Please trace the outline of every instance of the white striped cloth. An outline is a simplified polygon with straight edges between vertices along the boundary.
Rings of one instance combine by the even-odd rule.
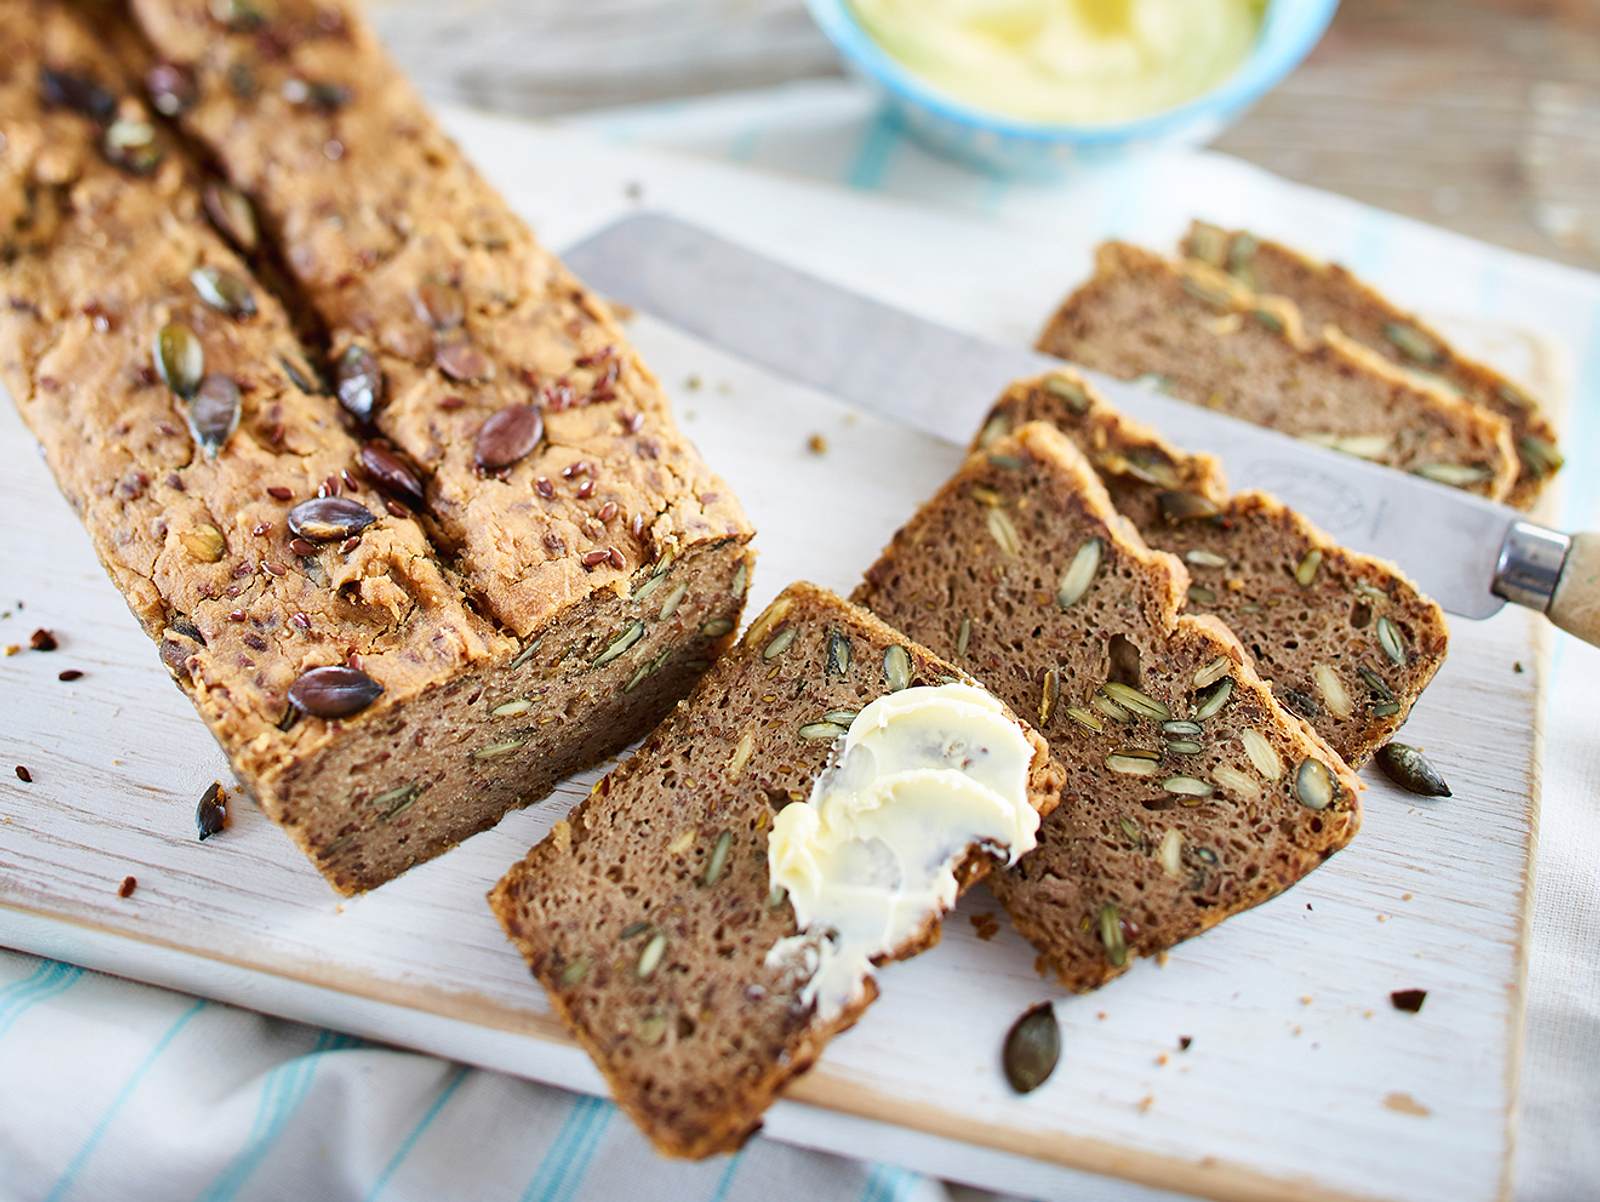
[[[586,1202],[643,1196],[655,1202],[937,1202],[989,1197],[897,1167],[857,1163],[756,1139],[736,1156],[693,1165],[660,1160],[612,1104],[18,954],[0,951],[0,1201],[227,1202],[474,1199],[483,1202]],[[1546,721],[1545,783],[1516,1191],[1519,1202],[1565,1202],[1596,1197],[1600,1179],[1600,948],[1600,744],[1592,681],[1600,676],[1600,653],[1558,639]],[[1047,232],[1060,218],[1059,193],[975,176],[912,148],[859,88],[832,82],[609,114],[583,122],[612,135],[959,208]],[[1583,316],[1564,315],[1576,330],[1577,384],[1566,444],[1591,460],[1600,448],[1600,281],[1593,282]],[[1565,526],[1600,530],[1600,471],[1569,471]],[[1169,1195],[1085,1177],[1082,1202],[1154,1202]],[[1374,271],[1385,252],[1385,221],[1377,217],[1354,266]],[[1498,286],[1486,268],[1485,295]]]

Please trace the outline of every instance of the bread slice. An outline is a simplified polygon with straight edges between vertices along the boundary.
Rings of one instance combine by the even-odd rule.
[[[1517,474],[1517,461],[1507,420],[1394,369],[1373,355],[1340,342],[1306,338],[1297,309],[1285,299],[1257,297],[1227,275],[1196,261],[1173,262],[1128,244],[1109,241],[1098,249],[1095,276],[1067,298],[1038,339],[1038,350],[1126,379],[1145,377],[1172,396],[1496,499],[1506,496]]]
[[[992,408],[973,447],[980,451],[1029,421],[1046,421],[1070,438],[1094,466],[1118,510],[1133,522],[1149,545],[1181,557],[1189,571],[1185,610],[1216,615],[1237,635],[1281,703],[1308,721],[1351,766],[1361,767],[1397,730],[1445,658],[1449,632],[1443,612],[1394,565],[1342,548],[1305,518],[1262,491],[1231,494],[1219,463],[1210,455],[1185,453],[1111,407],[1083,379],[1064,371],[1009,387]]]
[[[1070,989],[1092,989],[1124,971],[1134,956],[1155,954],[1290,886],[1353,837],[1359,822],[1358,781],[1330,746],[1276,701],[1237,639],[1216,617],[1179,614],[1189,578],[1180,560],[1147,547],[1074,445],[1055,427],[1033,421],[977,454],[898,532],[854,598],[964,668],[1039,728],[1068,775],[1061,806],[1041,827],[1038,847],[1010,871],[993,875],[990,885],[1013,919]]]
[[[768,965],[768,951],[797,931],[792,907],[768,880],[767,840],[776,810],[803,802],[829,759],[833,740],[823,715],[859,710],[897,684],[933,685],[960,674],[871,615],[812,585],[787,588],[647,741],[497,884],[490,896],[492,908],[560,1013],[606,1077],[615,1098],[664,1154],[695,1158],[733,1149],[759,1126],[761,1115],[786,1082],[809,1067],[832,1036],[852,1024],[877,993],[870,977],[862,996],[825,1020],[800,998],[804,984],[789,967]],[[1043,814],[1057,802],[1062,778],[1041,737],[1024,728],[1035,753],[1029,779],[1029,802]],[[911,956],[938,940],[938,914],[930,914],[919,932],[885,960]],[[971,849],[957,877],[967,884],[989,871],[990,855]]]
[[[1519,463],[1517,476],[1505,500],[1518,508],[1530,508],[1564,461],[1557,444],[1557,434],[1536,400],[1497,370],[1460,354],[1441,334],[1412,313],[1402,310],[1339,264],[1321,263],[1277,242],[1195,220],[1182,241],[1181,254],[1224,271],[1252,292],[1286,298],[1298,308],[1306,328],[1314,333],[1333,328],[1416,377],[1457,394],[1480,409],[1500,415],[1510,423]]]

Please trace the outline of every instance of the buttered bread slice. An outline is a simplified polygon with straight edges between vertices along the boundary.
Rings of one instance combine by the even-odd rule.
[[[1067,776],[1061,805],[1041,826],[1037,848],[1008,871],[991,876],[991,886],[1015,922],[1070,988],[1088,990],[1123,972],[1136,956],[1154,954],[1284,890],[1349,841],[1359,825],[1358,781],[1330,746],[1276,700],[1238,640],[1216,617],[1179,614],[1190,579],[1179,559],[1150,549],[1117,510],[1091,466],[1060,430],[1033,421],[974,455],[895,537],[854,598],[948,657],[1039,727]]]
[[[1055,807],[1063,780],[1041,737],[952,667],[864,611],[816,587],[797,583],[778,598],[647,741],[495,886],[490,905],[566,1022],[604,1074],[618,1103],[666,1155],[700,1157],[737,1148],[785,1083],[808,1068],[834,1034],[852,1025],[877,994],[872,966],[915,954],[937,941],[939,920],[965,885],[1033,847],[1040,815]]]

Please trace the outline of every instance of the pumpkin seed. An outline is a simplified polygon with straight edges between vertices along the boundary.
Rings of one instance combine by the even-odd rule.
[[[1231,793],[1250,801],[1259,800],[1262,794],[1260,786],[1250,777],[1240,770],[1230,765],[1223,764],[1216,767],[1211,774],[1216,784]]]
[[[1409,324],[1398,322],[1390,322],[1385,325],[1383,332],[1388,341],[1406,358],[1423,365],[1436,366],[1444,359],[1443,351],[1433,339]]]
[[[1224,265],[1229,243],[1226,231],[1219,227],[1206,223],[1196,222],[1189,235],[1189,255],[1220,269]]]
[[[1136,844],[1142,844],[1144,840],[1143,835],[1137,824],[1127,817],[1121,817],[1119,821],[1119,825],[1125,835]]]
[[[1333,775],[1325,765],[1315,759],[1306,759],[1301,762],[1297,769],[1295,779],[1295,792],[1302,804],[1313,810],[1322,810],[1332,803],[1337,793],[1337,786]]]
[[[801,738],[809,740],[826,740],[830,741],[842,737],[848,733],[847,727],[831,722],[823,721],[802,725],[797,732]]]
[[[1234,682],[1232,676],[1224,676],[1198,695],[1198,703],[1191,717],[1197,721],[1205,721],[1220,711],[1228,701],[1234,686]]]
[[[1052,1004],[1045,1002],[1032,1007],[1017,1020],[1008,1031],[1003,1047],[1002,1063],[1009,1085],[1019,1094],[1031,1093],[1047,1080],[1058,1064],[1060,1052],[1060,1031]]]
[[[740,597],[744,595],[748,584],[748,561],[742,560],[735,572],[730,587],[731,594],[735,597]]]
[[[764,660],[772,660],[785,652],[792,644],[797,634],[797,628],[790,626],[778,632],[767,644],[763,650],[762,655]]]
[[[1009,434],[1009,422],[1004,416],[996,415],[989,418],[979,435],[978,442],[979,449],[984,449]]]
[[[377,810],[381,821],[389,821],[410,807],[421,793],[421,787],[415,784],[407,784],[389,790],[374,797],[369,804],[373,809]]]
[[[644,622],[636,620],[610,643],[591,664],[591,668],[599,668],[616,659],[641,640],[645,632]]]
[[[217,528],[208,524],[203,524],[192,531],[185,531],[178,536],[180,541],[190,555],[201,562],[215,563],[221,560],[225,551],[225,539]]]
[[[374,355],[363,346],[352,344],[343,351],[336,362],[334,370],[337,398],[344,409],[363,424],[369,424],[384,398],[385,383],[381,367]]]
[[[1341,679],[1328,664],[1318,663],[1313,666],[1312,672],[1314,682],[1324,703],[1331,714],[1341,719],[1350,717],[1354,710],[1353,703]]]
[[[1207,848],[1196,848],[1193,853],[1196,858],[1200,860],[1205,864],[1215,866],[1218,862],[1218,857],[1214,850]]]
[[[1074,706],[1066,708],[1065,713],[1078,724],[1095,733],[1104,733],[1104,724],[1093,711],[1080,707]]]
[[[1204,748],[1200,742],[1189,739],[1174,739],[1168,741],[1166,748],[1168,752],[1175,754],[1186,755],[1200,754]]]
[[[1372,715],[1376,717],[1387,717],[1398,713],[1401,707],[1398,703],[1391,701],[1387,702],[1379,702],[1372,705],[1371,710]]]
[[[1413,469],[1414,473],[1435,482],[1454,487],[1463,488],[1489,480],[1493,474],[1490,469],[1480,466],[1438,462],[1421,464]]]
[[[1524,435],[1519,440],[1517,446],[1520,460],[1529,473],[1536,478],[1541,478],[1559,470],[1565,463],[1564,457],[1556,445],[1545,439],[1532,435]]]
[[[472,752],[472,758],[476,760],[488,760],[497,759],[512,753],[526,744],[528,736],[522,736],[493,743]]]
[[[1408,661],[1408,654],[1398,627],[1388,616],[1380,616],[1376,624],[1376,632],[1378,641],[1385,654],[1396,666],[1405,667]]]
[[[733,630],[733,621],[725,618],[717,618],[704,623],[700,629],[700,634],[709,638],[713,638],[725,636]]]
[[[647,980],[654,974],[664,956],[667,944],[667,935],[663,932],[657,931],[643,949],[636,966],[636,974],[640,980]]]
[[[1041,699],[1039,705],[1039,725],[1041,729],[1046,727],[1054,711],[1059,695],[1060,679],[1058,669],[1053,667],[1044,672]]]
[[[1082,598],[1090,586],[1100,566],[1104,545],[1102,540],[1097,537],[1088,540],[1077,550],[1071,562],[1060,579],[1056,599],[1060,608],[1065,611]]]
[[[157,333],[152,349],[154,365],[160,378],[179,397],[187,399],[193,396],[202,378],[204,369],[204,352],[200,340],[188,326],[176,322],[163,325]]]
[[[1207,305],[1220,309],[1231,308],[1232,298],[1228,293],[1219,288],[1212,287],[1190,275],[1184,275],[1180,280],[1180,285],[1184,291]]]
[[[1315,699],[1305,692],[1286,686],[1281,686],[1274,684],[1273,689],[1275,697],[1291,712],[1308,721],[1313,721],[1321,715],[1321,707]]]
[[[624,927],[619,935],[619,939],[625,942],[639,935],[653,930],[653,924],[645,920],[635,920]],[[693,844],[693,831],[684,831],[669,849],[672,854],[680,854]]]
[[[1049,375],[1043,382],[1044,391],[1065,401],[1074,414],[1082,415],[1088,412],[1091,402],[1086,389],[1079,381],[1063,375]]]
[[[1004,498],[995,490],[980,486],[972,486],[969,490],[969,495],[981,504],[992,507],[997,507],[1004,504]]]
[[[1206,549],[1200,548],[1189,549],[1183,554],[1186,562],[1194,566],[1213,568],[1224,568],[1228,565],[1229,561],[1226,557]]]
[[[117,110],[117,97],[90,77],[48,67],[40,66],[39,71],[39,97],[47,107],[69,109],[103,124],[113,120]]]
[[[992,453],[987,456],[987,461],[990,465],[1003,470],[1021,470],[1024,466],[1024,461],[1019,457],[1014,455],[999,453]]]
[[[193,439],[206,458],[214,460],[238,427],[241,407],[241,395],[237,384],[228,376],[213,374],[203,377],[186,407],[185,416]]]
[[[1167,522],[1175,524],[1187,521],[1214,518],[1220,514],[1220,507],[1208,498],[1196,493],[1176,490],[1165,490],[1158,494],[1157,500],[1162,516]]]
[[[1193,678],[1193,687],[1198,688],[1204,688],[1214,683],[1230,672],[1232,665],[1232,660],[1226,656],[1219,656],[1196,671]]]
[[[1105,903],[1099,913],[1099,933],[1107,958],[1113,966],[1121,967],[1126,963],[1127,951],[1122,929],[1119,908],[1113,903]]]
[[[1200,736],[1203,732],[1203,727],[1197,722],[1186,720],[1172,720],[1161,723],[1163,733],[1172,736]]]
[[[587,956],[580,956],[569,962],[562,969],[558,978],[561,987],[570,988],[580,983],[586,976],[590,967],[590,962]]]
[[[1142,716],[1162,721],[1171,719],[1173,715],[1165,704],[1130,686],[1116,681],[1109,681],[1102,687],[1115,703]]]
[[[1323,553],[1321,549],[1313,548],[1304,556],[1295,569],[1294,574],[1297,583],[1302,587],[1308,587],[1314,582],[1323,561]]]
[[[1118,470],[1123,471],[1146,483],[1159,487],[1170,489],[1178,489],[1182,482],[1177,468],[1163,452],[1151,447],[1137,447],[1127,452],[1117,465]],[[1165,382],[1163,377],[1155,377],[1158,381]]]
[[[1391,447],[1392,436],[1387,434],[1343,435],[1328,433],[1308,433],[1299,436],[1301,440],[1367,460],[1378,460],[1385,456]]]
[[[665,577],[652,575],[645,583],[631,592],[631,598],[635,601],[644,601],[665,582]]]
[[[1532,405],[1532,401],[1515,387],[1508,382],[1502,382],[1496,387],[1496,392],[1501,401],[1515,408],[1526,409]]]
[[[1259,325],[1275,334],[1283,335],[1287,330],[1284,321],[1278,314],[1263,308],[1258,308],[1251,311],[1250,315]]]
[[[358,502],[343,496],[312,497],[296,505],[286,514],[286,523],[293,535],[315,542],[341,541],[359,534],[377,520],[374,514]]]
[[[716,841],[702,877],[702,885],[709,887],[715,884],[722,876],[726,867],[730,852],[733,835],[731,830],[723,830]]]
[[[541,639],[534,639],[517,654],[507,665],[508,670],[514,670],[524,665],[536,654],[542,641]]]
[[[958,658],[965,656],[969,647],[972,627],[971,618],[963,617],[959,626],[956,644],[956,654]]]
[[[1233,237],[1228,253],[1227,268],[1229,273],[1254,290],[1256,285],[1253,267],[1253,259],[1259,245],[1254,236],[1248,233],[1239,233]]]
[[[1244,728],[1238,736],[1248,757],[1258,773],[1270,781],[1276,782],[1281,779],[1284,773],[1284,765],[1278,753],[1260,732],[1252,728]]]
[[[1432,797],[1451,797],[1452,792],[1445,780],[1416,747],[1397,742],[1389,742],[1377,752],[1376,757],[1380,767],[1388,778],[1406,790],[1415,794]]]
[[[1217,601],[1217,593],[1212,589],[1204,586],[1192,585],[1186,591],[1187,600],[1194,604],[1206,606],[1215,605]]]
[[[1020,552],[1020,540],[1014,524],[1008,514],[1002,508],[990,508],[987,512],[987,525],[990,533],[1000,548],[1003,554],[1009,557],[1016,557]]]
[[[664,621],[669,620],[675,613],[688,592],[688,583],[679,583],[667,596],[663,601],[660,612],[660,619]]]
[[[1195,777],[1186,775],[1174,775],[1163,779],[1162,786],[1169,793],[1199,797],[1208,797],[1215,791],[1210,783]]]
[[[1181,872],[1181,856],[1183,844],[1183,837],[1180,831],[1174,828],[1168,828],[1164,833],[1157,849],[1156,857],[1166,875],[1173,879],[1179,879]]]
[[[1159,770],[1159,753],[1139,748],[1122,748],[1107,756],[1105,763],[1110,770],[1119,774],[1135,776],[1155,776]]]
[[[253,208],[249,200],[239,191],[224,183],[213,181],[207,184],[202,194],[203,207],[214,226],[239,250],[247,255],[255,251],[259,242],[259,232]]]
[[[830,630],[827,645],[825,675],[848,676],[851,669],[853,654],[852,644],[848,637],[836,630]]]
[[[1118,722],[1129,723],[1133,721],[1133,716],[1113,701],[1106,695],[1103,689],[1098,691],[1090,700],[1091,706],[1100,713]]]
[[[892,645],[885,651],[883,659],[883,673],[890,691],[899,691],[909,687],[912,681],[912,667],[910,655],[906,648],[900,645]]]

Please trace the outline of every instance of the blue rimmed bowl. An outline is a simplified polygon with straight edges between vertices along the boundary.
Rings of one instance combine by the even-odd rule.
[[[988,171],[1006,175],[1046,178],[1059,175],[1076,165],[1120,156],[1132,148],[1197,143],[1211,138],[1297,66],[1318,42],[1332,19],[1339,0],[1271,0],[1252,53],[1236,71],[1211,90],[1182,105],[1138,119],[1114,124],[1071,125],[1026,122],[976,108],[931,86],[884,50],[858,22],[847,0],[807,0],[813,17],[853,70],[877,86],[908,132],[932,149]]]

